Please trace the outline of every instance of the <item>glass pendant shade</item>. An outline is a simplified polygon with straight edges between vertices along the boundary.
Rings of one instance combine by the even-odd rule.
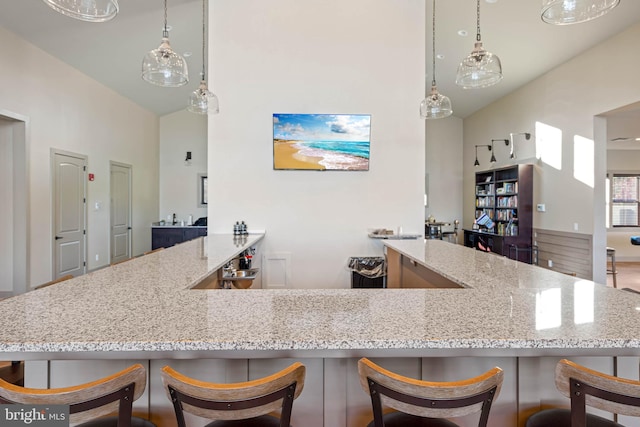
[[[184,58],[172,50],[169,42],[168,35],[165,30],[161,45],[157,48],[147,53],[143,59],[142,68],[142,78],[148,82],[159,86],[170,87],[178,87],[188,83],[188,71],[187,64]]]
[[[448,117],[453,113],[450,98],[439,93],[436,86],[432,86],[430,95],[423,99],[420,106],[420,114],[423,119],[436,119]]]
[[[620,0],[542,0],[541,18],[544,22],[556,25],[566,25],[585,22],[599,17],[605,14],[618,5]]]
[[[103,22],[111,20],[117,15],[119,8],[117,0],[43,0],[43,2],[58,12],[62,14],[79,20],[91,22]]]
[[[201,75],[202,79],[198,88],[190,96],[187,111],[198,114],[206,114],[210,113],[215,114],[219,114],[219,104],[217,96],[208,89],[206,78],[206,66],[205,68],[206,59],[206,0],[202,0],[202,68]]]
[[[488,87],[497,84],[503,77],[500,59],[495,55],[483,49],[482,41],[477,41],[473,50],[459,65],[456,77],[456,84],[466,89]]]
[[[211,113],[215,114],[219,113],[219,105],[217,96],[208,90],[206,81],[202,80],[198,89],[197,89],[190,95],[188,108],[186,109],[190,112],[198,114],[206,114]]]
[[[432,17],[432,67],[433,79],[431,85],[431,93],[423,99],[420,105],[420,116],[424,119],[438,119],[447,117],[453,114],[451,101],[448,97],[439,93],[437,89],[435,76],[436,72],[435,58],[436,56],[435,50],[436,28],[436,0],[432,0],[432,6],[433,10]]]

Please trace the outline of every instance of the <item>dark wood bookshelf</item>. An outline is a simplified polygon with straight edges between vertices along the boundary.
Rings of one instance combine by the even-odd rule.
[[[475,219],[484,213],[495,223],[491,229],[484,228],[478,229],[464,230],[464,242],[466,246],[499,254],[521,261],[530,263],[535,262],[536,255],[532,245],[533,193],[533,165],[524,164],[487,171],[477,172],[475,179]]]

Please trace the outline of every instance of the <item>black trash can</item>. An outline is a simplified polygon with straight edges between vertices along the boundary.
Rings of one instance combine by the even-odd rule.
[[[351,288],[382,288],[386,287],[386,259],[383,257],[351,257],[349,260],[349,268],[352,272]]]

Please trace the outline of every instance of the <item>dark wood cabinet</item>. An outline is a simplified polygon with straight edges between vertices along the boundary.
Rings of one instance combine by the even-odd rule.
[[[485,213],[493,222],[492,229],[464,230],[464,245],[477,249],[492,252],[525,262],[531,263],[535,262],[536,254],[532,242],[533,196],[533,165],[525,164],[476,173],[475,188],[475,219]]]
[[[161,226],[161,227],[152,227],[152,250],[162,247],[165,248],[170,247],[183,242],[207,235],[207,227],[196,227],[192,226],[186,227],[181,227]]]

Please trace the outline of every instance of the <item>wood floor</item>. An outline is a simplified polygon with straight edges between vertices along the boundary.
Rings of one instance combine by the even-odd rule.
[[[23,386],[24,384],[24,362],[0,362],[0,378],[12,384]]]
[[[640,262],[616,262],[617,276],[617,289],[629,288],[640,292]],[[607,276],[607,286],[613,286],[613,277],[610,272]],[[610,271],[611,267],[609,262],[608,268]]]

